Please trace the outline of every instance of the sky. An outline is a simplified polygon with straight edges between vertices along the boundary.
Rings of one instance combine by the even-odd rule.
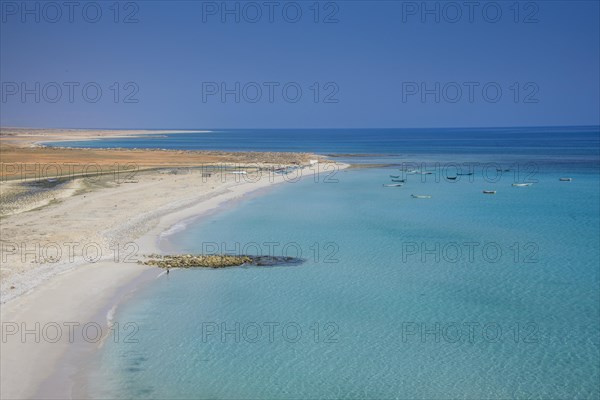
[[[600,9],[598,1],[356,1],[130,1],[29,2],[1,0],[0,31],[0,125],[25,127],[189,129],[234,128],[373,128],[600,125]]]

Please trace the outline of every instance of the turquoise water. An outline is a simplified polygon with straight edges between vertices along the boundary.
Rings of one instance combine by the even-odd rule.
[[[378,168],[340,171],[337,183],[316,183],[309,179],[279,186],[268,193],[200,221],[169,237],[163,247],[186,252],[214,251],[214,242],[224,251],[259,251],[269,254],[269,242],[275,256],[300,250],[307,261],[301,266],[215,270],[177,270],[142,289],[116,313],[116,321],[137,323],[139,343],[107,343],[91,376],[92,394],[104,398],[212,398],[229,399],[404,398],[598,398],[599,361],[599,175],[592,169],[571,174],[572,183],[558,182],[565,170],[544,169],[534,176],[539,182],[528,188],[514,188],[510,178],[493,184],[474,176],[473,182],[420,181],[421,176],[410,175],[404,188],[381,187],[397,169]],[[410,193],[430,194],[432,199],[412,199]],[[497,189],[495,196],[481,194],[482,189]]]

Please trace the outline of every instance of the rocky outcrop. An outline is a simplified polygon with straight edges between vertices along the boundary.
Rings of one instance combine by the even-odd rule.
[[[190,254],[182,255],[161,255],[153,254],[146,257],[146,261],[140,261],[140,263],[165,269],[172,268],[221,268],[239,266],[268,266],[297,265],[302,264],[305,260],[293,257],[273,256],[232,255],[194,255]]]

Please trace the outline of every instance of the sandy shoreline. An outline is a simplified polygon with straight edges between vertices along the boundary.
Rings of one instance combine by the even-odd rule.
[[[142,255],[158,252],[157,244],[161,234],[181,222],[217,211],[226,204],[231,204],[278,184],[295,182],[298,171],[290,177],[268,170],[269,166],[278,167],[287,159],[291,165],[305,164],[300,176],[313,176],[316,167],[308,162],[312,155],[255,153],[249,155],[220,153],[215,159],[214,152],[192,152],[190,162],[185,152],[178,152],[179,161],[184,167],[158,165],[154,169],[138,172],[133,179],[116,181],[112,178],[72,177],[68,187],[49,190],[53,200],[29,211],[18,209],[15,214],[2,217],[2,267],[0,271],[2,300],[0,318],[2,325],[0,398],[5,399],[28,398],[71,398],[75,389],[78,397],[82,395],[80,361],[97,350],[101,340],[96,333],[105,338],[111,334],[106,313],[130,290],[133,283],[155,278],[161,271],[135,263]],[[29,144],[27,139],[17,145],[8,144],[16,158],[23,157],[24,162],[31,160],[31,153],[18,153]],[[210,169],[194,167],[202,157],[210,163],[224,162],[225,169]],[[143,157],[157,152],[136,152],[122,151],[116,155]],[[91,255],[77,252],[86,247],[99,252]],[[232,170],[244,170],[244,160],[249,164],[245,174],[236,174]],[[157,156],[172,157],[172,152],[158,152]],[[43,155],[53,152],[40,147]],[[15,183],[2,181],[3,188]],[[48,262],[48,251],[56,257]],[[87,152],[77,151],[78,156],[87,156]]]
[[[18,145],[31,147],[38,146],[45,142],[63,142],[84,140],[86,141],[113,138],[136,137],[141,137],[145,135],[154,135],[178,133],[207,133],[212,131],[206,130],[152,130],[132,129],[128,130],[122,129],[57,129],[0,127],[0,132],[5,140],[9,140]]]
[[[2,398],[69,398],[79,372],[74,365],[64,365],[65,361],[74,358],[67,353],[74,347],[79,354],[92,353],[97,347],[96,341],[89,342],[75,329],[73,344],[68,342],[66,322],[76,322],[83,326],[90,323],[91,335],[96,331],[91,325],[97,324],[108,334],[108,326],[104,310],[113,305],[116,296],[125,287],[145,273],[152,270],[156,276],[161,272],[156,269],[132,263],[103,260],[92,264],[71,265],[67,271],[51,276],[32,290],[3,304],[1,318],[6,336],[8,329],[14,330],[17,322],[18,332],[7,336],[2,343]],[[239,200],[251,193],[285,182],[284,178],[280,176],[272,181],[264,179],[256,183],[247,182],[235,184],[205,197],[194,204],[171,204],[165,213],[157,218],[151,229],[135,240],[139,254],[149,254],[159,252],[157,241],[161,234],[182,221],[198,217],[217,210],[224,203]],[[23,339],[20,334],[26,329],[35,330],[35,323],[40,324],[37,344],[35,334],[30,334]],[[54,324],[60,325],[63,336],[57,343],[51,343],[55,331]],[[68,381],[56,381],[57,377]]]

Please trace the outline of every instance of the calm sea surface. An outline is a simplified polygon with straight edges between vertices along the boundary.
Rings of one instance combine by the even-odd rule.
[[[160,246],[170,252],[268,254],[298,256],[307,261],[299,266],[205,270],[174,270],[140,289],[116,310],[115,319],[120,325],[121,336],[104,344],[88,377],[88,389],[95,398],[315,399],[414,398],[599,398],[600,371],[600,220],[599,127],[474,130],[243,130],[69,143],[69,146],[288,151],[309,151],[334,155],[345,162],[388,164],[384,167],[335,171],[288,182],[164,236]],[[386,187],[392,174],[407,180],[403,187]],[[404,162],[407,169],[430,170],[431,175],[409,174],[400,170]],[[512,187],[512,183],[533,182],[529,187]],[[426,199],[411,198],[411,194],[432,196]],[[560,177],[572,177],[572,182],[559,182]],[[496,195],[484,195],[483,190],[496,190]],[[457,173],[474,173],[448,180]]]

